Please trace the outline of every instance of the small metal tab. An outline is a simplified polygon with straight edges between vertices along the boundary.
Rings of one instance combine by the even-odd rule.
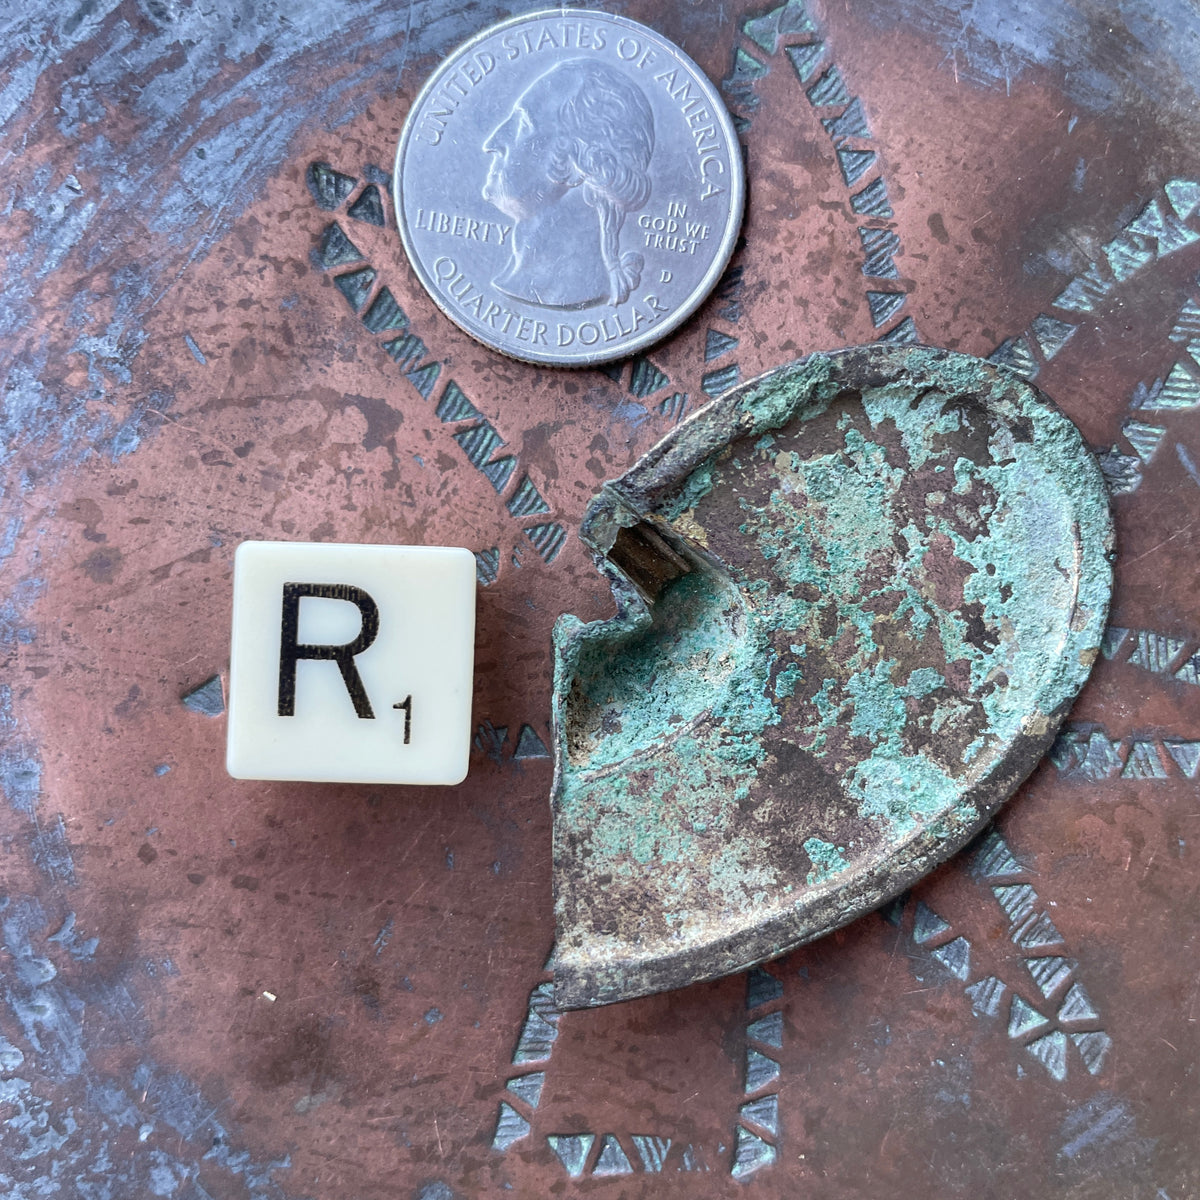
[[[965,356],[921,347],[871,347],[805,358],[728,392],[686,421],[592,501],[580,533],[614,590],[616,616],[589,624],[564,616],[555,629],[554,868],[557,925],[556,1000],[562,1008],[598,1005],[716,977],[774,957],[875,909],[959,849],[1018,787],[1047,750],[1098,653],[1111,591],[1112,525],[1102,475],[1074,425],[1040,393],[1008,370]]]

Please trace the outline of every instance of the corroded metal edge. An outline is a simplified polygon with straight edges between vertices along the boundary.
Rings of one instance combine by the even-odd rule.
[[[585,624],[570,615],[560,618],[554,632],[555,670],[552,715],[555,764],[551,806],[558,818],[566,750],[564,708],[580,646],[591,637],[627,633],[650,622],[651,602],[642,588],[610,556],[621,530],[650,520],[692,474],[731,441],[780,428],[801,413],[826,407],[840,394],[899,382],[980,398],[1002,409],[1015,406],[1040,414],[1036,435],[1055,449],[1046,462],[1073,503],[1081,579],[1091,581],[1090,603],[1071,615],[1056,677],[1059,703],[1037,706],[1024,728],[990,770],[964,790],[963,801],[952,814],[897,844],[889,857],[858,876],[852,890],[836,882],[810,888],[806,906],[681,953],[640,960],[580,959],[564,953],[559,898],[560,873],[569,866],[555,827],[554,872],[559,949],[554,962],[556,1003],[562,1008],[592,1007],[716,978],[771,959],[859,918],[909,887],[968,843],[1029,775],[1047,752],[1098,654],[1111,596],[1114,535],[1108,495],[1100,469],[1073,422],[1041,391],[1003,367],[947,350],[873,345],[811,356],[782,366],[721,395],[674,429],[622,476],[605,484],[587,509],[579,535],[612,588],[617,611],[609,620]],[[664,521],[655,526],[670,540]]]

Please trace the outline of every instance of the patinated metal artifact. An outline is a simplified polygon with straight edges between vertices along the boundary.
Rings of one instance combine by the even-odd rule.
[[[480,341],[520,360],[580,367],[623,358],[666,336],[693,312],[713,288],[732,253],[743,210],[743,167],[734,127],[718,93],[702,72],[677,46],[642,24],[604,13],[562,9],[519,17],[485,30],[448,57],[414,100],[399,143],[395,175],[396,213],[404,247],[420,280],[446,315]]]
[[[1003,368],[942,350],[875,347],[807,358],[743,385],[696,413],[592,501],[580,534],[614,589],[616,617],[589,625],[565,616],[556,628],[554,822],[558,1003],[577,1007],[624,999],[745,968],[845,924],[902,890],[967,842],[1043,756],[1096,658],[1110,600],[1112,529],[1103,478],[1074,425],[1038,391]]]

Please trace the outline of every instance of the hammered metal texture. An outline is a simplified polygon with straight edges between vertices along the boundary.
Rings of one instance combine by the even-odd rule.
[[[676,42],[721,86],[745,144],[749,193],[743,243],[711,299],[670,341],[607,373],[526,368],[483,349],[444,318],[409,273],[392,219],[387,171],[410,100],[446,52],[513,6],[328,0],[284,7],[103,0],[30,6],[1,18],[3,492],[0,711],[4,912],[0,912],[0,1193],[22,1197],[423,1200],[492,1196],[765,1196],[1179,1200],[1200,1193],[1196,1140],[1197,771],[1200,766],[1200,249],[1196,13],[1180,1],[1027,5],[1006,0],[618,5]],[[557,1014],[550,996],[550,631],[559,613],[610,614],[610,594],[575,535],[587,501],[708,396],[802,354],[881,338],[992,356],[1040,385],[1079,425],[1109,477],[1118,536],[1114,603],[1103,655],[1054,749],[986,836],[895,905],[757,972],[592,1012]],[[467,783],[450,791],[232,783],[221,770],[231,554],[244,537],[463,544],[477,552],[480,582],[474,757]]]

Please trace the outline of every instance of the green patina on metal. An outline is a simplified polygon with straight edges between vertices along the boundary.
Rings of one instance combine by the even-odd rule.
[[[735,390],[742,434],[759,434],[770,433],[786,424],[802,406],[810,415],[817,415],[840,390],[831,356],[813,355],[784,369],[771,372]]]
[[[961,845],[1036,764],[1093,662],[1108,608],[1111,526],[1100,474],[1073,425],[1027,384],[988,363],[926,349],[874,348],[806,359],[734,390],[694,416],[595,500],[582,532],[613,586],[618,615],[590,625],[565,617],[555,630],[555,866],[560,1003],[599,1003],[733,970],[826,931],[885,900]]]
[[[736,588],[712,572],[694,570],[669,587],[655,607],[653,621],[639,620],[634,628],[613,630],[611,622],[584,628],[559,660],[573,681],[566,769],[574,780],[573,807],[588,829],[591,852],[609,862],[614,880],[635,878],[652,863],[672,895],[667,921],[682,922],[688,909],[710,891],[734,903],[758,880],[764,890],[773,880],[754,860],[754,847],[732,836],[731,816],[750,793],[765,727],[781,719],[766,693],[774,657],[761,625]],[[665,735],[672,738],[672,769],[661,770],[656,760]],[[708,866],[702,883],[689,870],[671,871],[673,864],[690,865],[702,854]],[[700,720],[721,726],[719,738],[696,736]]]
[[[711,491],[714,484],[714,474],[717,464],[715,456],[689,474],[678,494],[664,511],[664,515],[673,521],[685,512],[693,510]]]
[[[847,869],[848,864],[844,856],[846,848],[834,846],[817,838],[809,838],[804,843],[804,849],[813,864],[806,878],[806,883],[810,885],[825,881]]]

